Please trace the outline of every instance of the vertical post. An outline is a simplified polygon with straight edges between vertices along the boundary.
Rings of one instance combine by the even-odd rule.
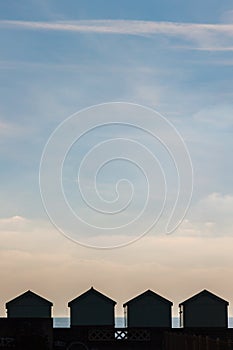
[[[220,350],[220,340],[218,337],[216,340],[216,349],[219,350]]]
[[[202,345],[202,338],[200,334],[198,337],[198,350],[203,350]]]
[[[184,339],[184,349],[186,350],[190,350],[188,346],[188,336],[189,335],[185,334]]]
[[[165,349],[167,350],[171,350],[172,348],[172,336],[170,332],[167,332],[165,336]]]
[[[209,343],[209,338],[207,335],[205,338],[206,346],[206,350],[210,350]]]
[[[192,350],[198,350],[198,340],[196,335],[193,335],[192,340]]]
[[[165,350],[170,350],[169,341],[169,337],[170,335],[167,331],[164,336],[164,342]]]

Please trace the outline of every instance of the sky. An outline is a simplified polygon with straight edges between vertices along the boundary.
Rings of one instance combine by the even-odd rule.
[[[5,302],[30,289],[54,302],[54,316],[68,316],[67,302],[92,286],[117,301],[117,315],[123,315],[122,304],[143,291],[151,289],[174,302],[173,315],[178,315],[177,304],[203,289],[208,289],[230,302],[229,313],[233,315],[233,184],[232,180],[233,120],[233,6],[230,0],[183,1],[151,0],[140,1],[74,0],[51,0],[0,1],[0,165],[0,268],[1,294],[0,315],[5,316]],[[181,200],[177,204],[177,220],[182,218],[192,193],[191,203],[182,223],[169,235],[166,231],[166,224],[176,198],[178,186],[177,170],[166,147],[157,140],[160,136],[171,149],[180,175]],[[162,221],[146,231],[144,227],[155,220],[155,213]],[[71,212],[82,218],[80,225],[69,216]],[[165,213],[159,216],[167,189]],[[62,206],[64,198],[69,202],[70,213]],[[123,225],[136,219],[132,230]],[[63,194],[57,191],[62,177]],[[107,228],[123,227],[116,232]],[[95,227],[91,232],[86,223]],[[157,135],[148,134],[148,129]]]

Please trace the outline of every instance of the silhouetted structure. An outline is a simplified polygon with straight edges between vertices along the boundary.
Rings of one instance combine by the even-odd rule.
[[[171,327],[172,317],[171,313],[171,309],[173,304],[172,302],[157,294],[150,290],[147,291],[126,302],[123,306],[125,310],[125,322],[127,327]]]
[[[35,318],[37,317],[30,318],[28,317],[24,318],[0,318],[0,350],[12,348],[15,350],[52,350],[54,341],[53,340],[53,322],[52,318]]]
[[[179,304],[180,312],[180,327],[221,327],[225,328],[228,327],[228,307],[229,303],[225,300],[206,290],[204,290]]]
[[[29,290],[26,292],[18,296],[12,300],[6,303],[7,315],[8,318],[51,318],[51,309],[53,305],[51,302]]]
[[[180,304],[183,319],[186,323],[186,328],[171,329],[171,312],[172,302],[149,290],[128,301],[124,306],[127,311],[127,328],[114,328],[114,309],[116,302],[92,288],[76,298],[69,303],[71,314],[71,328],[53,328],[53,320],[50,316],[52,303],[36,294],[29,291],[21,295],[7,303],[8,317],[0,318],[0,348],[4,350],[11,348],[18,350],[117,350],[182,350],[190,349],[211,350],[233,350],[233,328],[227,328],[227,310],[228,302],[205,290]]]
[[[96,290],[92,287],[87,291],[68,303],[68,305],[70,308],[70,314],[71,326],[110,326],[114,327],[114,309],[116,302]]]

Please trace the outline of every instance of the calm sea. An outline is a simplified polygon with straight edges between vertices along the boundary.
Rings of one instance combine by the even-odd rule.
[[[69,318],[61,317],[56,317],[54,318],[53,319],[53,326],[56,328],[65,328],[70,327],[70,320]],[[115,321],[116,325],[116,327],[121,328],[125,327],[124,326],[124,318],[122,317],[116,317]]]
[[[55,317],[53,320],[53,324],[55,328],[68,328],[70,325],[70,319],[66,317]],[[125,327],[124,326],[124,318],[122,317],[116,317],[115,323],[116,321],[116,327],[121,328]],[[179,318],[177,317],[173,317],[172,322],[172,327],[175,328],[179,328]],[[233,328],[233,317],[229,318],[229,327],[232,328]]]

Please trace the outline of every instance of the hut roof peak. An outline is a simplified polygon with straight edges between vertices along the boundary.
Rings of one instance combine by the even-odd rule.
[[[98,291],[92,286],[90,289],[78,296],[69,302],[68,305],[69,307],[73,305],[74,303],[78,302],[87,297],[91,295],[95,295],[99,297],[104,299],[104,300],[113,304],[116,305],[116,301],[113,300],[107,296]]]
[[[160,301],[171,305],[172,307],[173,303],[172,302],[158,294],[153,291],[149,289],[144,292],[131,299],[125,303],[124,302],[123,307],[125,307],[129,304],[139,300],[144,297],[149,296],[154,298]]]
[[[226,304],[229,305],[229,302],[218,296],[211,292],[206,289],[203,289],[203,290],[187,299],[179,304],[179,306],[180,306],[187,303],[194,301],[199,298],[203,296],[207,296],[213,299],[218,300],[218,301]]]

